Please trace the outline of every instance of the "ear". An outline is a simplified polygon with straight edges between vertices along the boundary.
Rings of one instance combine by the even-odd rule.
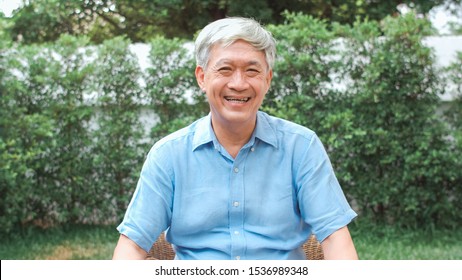
[[[198,84],[202,91],[205,91],[205,76],[204,69],[200,66],[196,66],[195,72],[196,80]]]
[[[267,74],[266,77],[266,79],[268,90],[270,87],[273,75],[273,71],[274,70],[270,69]]]

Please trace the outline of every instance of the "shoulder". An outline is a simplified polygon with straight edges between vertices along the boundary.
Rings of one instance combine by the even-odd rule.
[[[155,143],[150,150],[150,154],[153,153],[165,152],[169,153],[173,151],[177,151],[184,148],[191,147],[194,137],[194,136],[201,125],[203,125],[205,117],[199,119],[195,121],[189,125],[174,132],[162,138]]]
[[[315,132],[309,128],[288,120],[273,116],[263,112],[259,112],[259,118],[265,119],[266,121],[276,134],[279,138],[283,137],[279,140],[284,140],[288,138],[295,138],[301,140],[311,141],[317,137]]]

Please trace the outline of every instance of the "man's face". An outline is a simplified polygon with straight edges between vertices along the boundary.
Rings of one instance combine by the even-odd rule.
[[[257,50],[247,42],[239,40],[227,47],[219,45],[215,45],[211,50],[208,64],[206,70],[199,66],[196,69],[196,78],[201,89],[206,92],[212,115],[212,121],[220,123],[224,125],[236,125],[255,124],[256,114],[269,88],[272,77],[272,72],[267,65],[264,52]]]

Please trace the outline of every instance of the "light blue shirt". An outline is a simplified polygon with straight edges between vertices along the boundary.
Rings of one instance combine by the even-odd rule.
[[[148,252],[160,233],[167,230],[166,239],[174,245],[177,259],[305,259],[301,246],[313,232],[320,242],[338,229],[348,224],[356,215],[347,202],[335,175],[324,147],[314,132],[302,126],[258,112],[256,129],[248,143],[244,145],[234,160],[218,141],[212,129],[210,115],[200,119],[189,126],[166,137],[155,144],[149,153],[142,169],[139,181],[122,223],[118,227],[119,232],[127,236]]]

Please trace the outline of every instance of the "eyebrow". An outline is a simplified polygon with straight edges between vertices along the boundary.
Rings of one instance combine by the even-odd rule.
[[[246,66],[257,66],[263,68],[264,68],[262,64],[259,61],[255,60],[251,60],[246,63]],[[217,61],[214,65],[216,66],[222,64],[233,64],[231,60],[225,58]]]

